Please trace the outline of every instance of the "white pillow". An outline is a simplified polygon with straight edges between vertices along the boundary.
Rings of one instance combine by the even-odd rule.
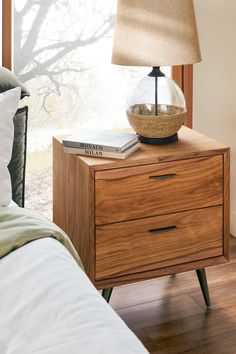
[[[0,206],[5,206],[9,204],[11,200],[12,196],[11,181],[9,171],[7,167],[10,161],[12,153],[13,140],[14,136],[14,129],[13,118],[17,110],[20,98],[21,92],[20,86],[0,94]]]

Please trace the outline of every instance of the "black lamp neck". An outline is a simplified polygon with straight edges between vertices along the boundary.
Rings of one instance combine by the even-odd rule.
[[[148,76],[153,77],[163,77],[166,75],[161,71],[159,66],[156,67],[153,67],[152,70],[148,75]]]

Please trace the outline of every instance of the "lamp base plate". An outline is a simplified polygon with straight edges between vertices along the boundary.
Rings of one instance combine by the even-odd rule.
[[[152,144],[159,145],[172,143],[178,141],[178,135],[177,133],[169,137],[161,138],[152,138],[144,137],[140,135],[139,136],[139,141],[142,143],[148,144]]]

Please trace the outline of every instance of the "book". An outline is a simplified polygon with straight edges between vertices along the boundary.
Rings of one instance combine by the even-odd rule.
[[[112,152],[116,152],[121,153],[131,146],[138,142],[138,136],[135,134],[126,133],[122,133],[114,131],[110,131],[94,130],[89,129],[72,135],[62,140],[63,145],[66,147],[77,148],[91,150]]]
[[[91,149],[86,149],[70,147],[64,146],[64,152],[74,154],[91,156],[92,157],[114,158],[117,159],[125,159],[133,153],[140,147],[139,143],[136,143],[129,148],[127,149],[123,152],[114,152],[101,150]]]

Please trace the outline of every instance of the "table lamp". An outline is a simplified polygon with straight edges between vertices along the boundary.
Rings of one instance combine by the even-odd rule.
[[[139,82],[133,93],[128,100],[127,117],[130,124],[139,136],[141,142],[155,144],[160,144],[174,142],[178,140],[177,132],[183,124],[186,114],[186,105],[184,95],[176,83],[162,73],[160,66],[167,66],[191,64],[201,61],[201,57],[193,3],[193,0],[118,0],[116,20],[113,45],[112,62],[114,64],[129,66],[149,66],[154,68],[149,74]]]

